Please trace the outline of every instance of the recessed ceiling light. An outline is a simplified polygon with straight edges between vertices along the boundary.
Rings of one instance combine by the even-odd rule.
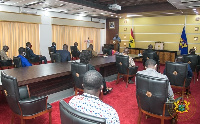
[[[121,18],[120,16],[119,18]]]
[[[105,13],[101,13],[99,14],[103,14]]]
[[[127,17],[136,17],[141,16],[143,15],[138,15],[134,14],[132,15],[127,15]]]
[[[114,16],[117,17],[119,16]]]
[[[195,11],[197,9],[192,9]]]
[[[168,14],[175,14],[173,13],[165,13]]]
[[[112,14],[111,16],[113,16]]]

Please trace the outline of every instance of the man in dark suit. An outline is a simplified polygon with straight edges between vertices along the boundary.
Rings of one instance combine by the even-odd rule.
[[[153,45],[149,44],[151,45],[148,45],[148,49],[146,50],[144,50],[143,55],[143,66],[144,64],[148,58],[148,53],[150,53],[155,52],[155,55],[154,53],[153,58],[150,58],[156,61],[157,62],[158,62],[159,58],[159,56],[157,54],[153,49]],[[159,63],[157,63],[157,64],[158,64]]]
[[[32,46],[30,42],[27,42],[26,45],[26,51],[29,52],[30,56],[28,57],[39,57],[40,63],[42,63],[42,59],[46,65],[47,64],[47,60],[45,56],[38,55],[34,54],[32,49],[31,48]]]
[[[54,49],[53,53],[56,53],[56,43],[54,42],[52,42],[52,46],[50,46]]]
[[[60,53],[61,57],[61,62],[71,61],[69,60],[71,60],[71,56],[69,51],[68,50],[68,45],[64,44],[63,46],[63,50],[57,50],[56,54],[57,53]]]

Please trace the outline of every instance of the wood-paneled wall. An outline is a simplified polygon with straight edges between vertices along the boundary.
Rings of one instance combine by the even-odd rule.
[[[106,18],[106,44],[109,44],[110,43],[110,39],[111,41],[115,35],[119,33],[119,19],[108,18],[107,20]],[[109,22],[114,22],[115,24],[115,28],[113,29],[109,29]]]

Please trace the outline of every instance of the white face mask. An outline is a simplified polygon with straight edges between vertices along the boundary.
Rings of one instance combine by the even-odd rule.
[[[26,56],[26,52],[23,52],[23,56]]]

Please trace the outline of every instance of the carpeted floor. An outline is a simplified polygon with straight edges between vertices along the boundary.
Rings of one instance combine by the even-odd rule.
[[[121,124],[136,124],[138,119],[138,110],[136,98],[136,88],[135,84],[129,84],[127,89],[125,83],[121,78],[119,84],[115,85],[115,81],[113,81],[106,84],[110,87],[113,87],[113,91],[109,94],[103,97],[103,101],[108,104],[115,108],[118,113],[120,120]],[[186,100],[191,102],[189,106],[189,108],[190,108],[188,113],[179,114],[178,123],[179,124],[196,124],[200,123],[200,111],[198,111],[198,108],[200,108],[200,81],[199,81],[194,84],[192,81],[191,86],[191,92],[192,92],[191,96],[187,99]],[[5,101],[5,99],[1,94],[0,101],[0,124],[8,124],[10,123],[11,115],[11,111]],[[52,123],[55,124],[60,124],[60,122],[59,101],[51,104],[53,108],[52,117]],[[31,120],[27,120],[26,123],[29,124],[48,124],[48,114],[46,114]],[[160,119],[158,119],[151,117],[147,119],[145,119],[145,115],[143,115],[142,118],[142,124],[158,124],[160,123]],[[139,66],[139,70],[143,69],[142,63],[138,62],[135,63]],[[17,124],[21,123],[19,119],[15,119],[16,124]],[[67,102],[73,97],[68,97],[70,98],[63,99]],[[161,67],[161,73],[164,69],[164,67],[162,64]],[[173,90],[175,94],[179,91],[175,89],[174,89]],[[170,124],[170,121],[165,121],[166,124]]]

